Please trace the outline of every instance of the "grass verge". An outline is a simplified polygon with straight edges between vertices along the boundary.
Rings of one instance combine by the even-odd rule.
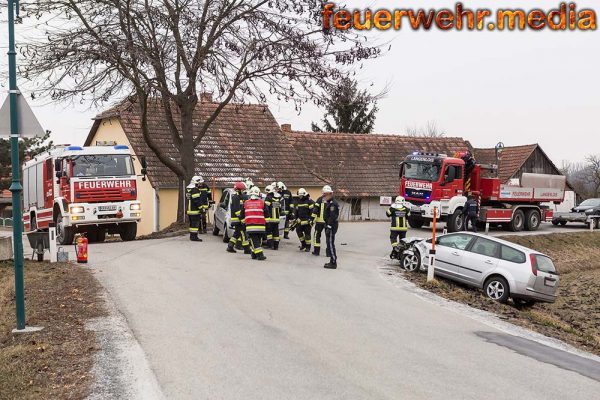
[[[517,244],[528,247],[548,255],[553,259],[561,278],[557,302],[552,304],[538,303],[531,307],[520,307],[513,304],[500,304],[487,299],[481,290],[473,289],[442,278],[433,284],[426,282],[426,274],[402,272],[403,276],[417,285],[448,299],[467,304],[473,307],[495,313],[501,318],[516,324],[564,341],[583,350],[600,355],[600,290],[600,233],[581,232],[579,233],[562,233],[528,236],[508,236],[502,238]]]
[[[10,331],[16,327],[14,297],[14,275],[12,262],[0,261],[0,399],[81,399],[87,397],[94,379],[91,373],[94,352],[98,351],[94,333],[85,329],[86,320],[104,315],[103,301],[99,298],[100,289],[99,284],[86,268],[71,264],[60,264],[38,263],[26,261],[25,272],[27,326],[44,326],[41,332],[25,334],[14,334]]]

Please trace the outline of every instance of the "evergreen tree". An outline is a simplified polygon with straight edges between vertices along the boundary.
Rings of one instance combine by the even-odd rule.
[[[343,78],[338,86],[333,90],[325,101],[326,112],[322,120],[322,127],[316,123],[312,122],[312,130],[316,132],[339,132],[348,133],[367,134],[372,132],[374,126],[377,110],[377,98],[371,95],[365,90],[359,90],[357,82],[350,78]]]
[[[49,139],[50,131],[46,131],[46,133],[43,137],[25,138],[19,141],[19,158],[22,164],[28,159],[37,155],[51,148],[54,142],[47,140]],[[10,140],[6,139],[0,139],[0,190],[9,189],[11,182],[11,147]]]

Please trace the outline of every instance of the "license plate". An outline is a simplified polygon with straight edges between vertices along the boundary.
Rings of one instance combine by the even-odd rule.
[[[544,282],[546,286],[554,287],[556,284],[556,280],[545,278],[545,280]]]
[[[106,206],[99,206],[98,209],[100,211],[115,211],[117,210],[117,206],[115,205],[110,205]]]

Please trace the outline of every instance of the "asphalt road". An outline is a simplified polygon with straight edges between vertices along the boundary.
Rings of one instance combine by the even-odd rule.
[[[510,336],[462,313],[423,299],[383,278],[378,268],[389,251],[387,223],[346,223],[341,225],[338,240],[339,270],[326,270],[321,267],[327,259],[298,252],[296,240],[285,241],[278,252],[269,251],[265,262],[251,261],[248,255],[227,253],[220,237],[204,236],[204,243],[191,243],[184,237],[168,239],[91,245],[90,264],[126,319],[145,353],[166,397],[173,399],[418,399],[597,399],[600,392],[600,374],[582,373],[582,369],[597,368],[598,363],[542,346],[529,349],[526,342],[512,340]]]

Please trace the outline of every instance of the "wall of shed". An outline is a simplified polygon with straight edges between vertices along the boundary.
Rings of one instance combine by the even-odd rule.
[[[153,232],[155,223],[154,219],[155,217],[154,212],[155,200],[154,191],[149,180],[144,181],[138,176],[137,185],[138,200],[140,200],[142,205],[142,215],[137,231],[138,235],[145,235]],[[109,118],[102,121],[90,143],[94,147],[97,141],[114,141],[120,145],[125,145],[129,146],[133,155],[135,156],[133,149],[118,119],[116,118]],[[137,157],[134,157],[134,166],[137,173],[141,172],[141,165]]]
[[[543,174],[560,175],[560,171],[558,171],[552,163],[542,151],[538,147],[526,161],[521,168],[512,178],[518,178],[520,179],[523,173],[534,173]]]

